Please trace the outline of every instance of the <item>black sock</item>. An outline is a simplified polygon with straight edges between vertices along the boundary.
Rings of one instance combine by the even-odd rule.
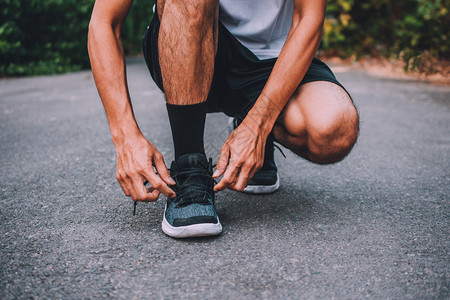
[[[185,154],[198,153],[204,154],[204,140],[203,142],[205,122],[207,109],[206,101],[198,104],[188,105],[176,105],[166,104],[173,138],[175,153],[175,161],[181,156]]]

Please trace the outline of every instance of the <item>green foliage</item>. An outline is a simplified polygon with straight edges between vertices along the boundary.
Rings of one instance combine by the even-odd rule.
[[[449,34],[450,22],[450,0],[329,0],[326,19],[324,25],[324,36],[322,47],[326,52],[344,57],[353,56],[357,58],[365,55],[403,58],[411,69],[419,65],[423,59],[450,59],[450,38]],[[0,76],[13,76],[58,73],[89,68],[89,63],[87,52],[87,29],[94,0],[0,0]],[[123,44],[126,54],[136,54],[141,52],[141,37],[152,17],[152,7],[155,0],[135,0],[122,31]]]
[[[79,70],[90,67],[87,52],[87,31],[94,0],[0,0],[0,76],[11,76],[49,74]],[[123,42],[126,54],[139,53],[141,46],[141,37],[152,15],[152,9],[153,1],[136,0],[131,10],[123,29]]]
[[[86,33],[89,15],[93,2],[89,0],[80,1],[50,0],[45,1],[33,0],[24,1],[14,0],[0,0],[2,5],[0,35],[0,48],[1,58],[0,75],[33,75],[49,73],[57,73],[81,69],[88,66],[85,53],[86,45]]]
[[[153,16],[153,6],[156,0],[134,0],[133,5],[122,28],[122,36],[124,49],[126,54],[134,54],[141,53],[142,49],[142,37]]]
[[[357,57],[368,55],[374,56],[395,57],[404,59],[410,69],[416,67],[424,57],[450,60],[450,38],[449,34],[450,22],[450,0],[410,0],[406,1],[382,0],[330,0],[327,9],[327,15],[324,25],[324,37],[321,49],[345,57],[353,55]]]

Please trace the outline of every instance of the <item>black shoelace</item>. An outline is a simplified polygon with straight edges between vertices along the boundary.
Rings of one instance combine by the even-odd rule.
[[[177,195],[173,201],[177,201],[177,207],[181,207],[186,206],[193,203],[200,204],[204,204],[209,205],[210,203],[209,198],[211,198],[212,190],[214,181],[209,173],[202,169],[189,169],[187,170],[180,171],[172,177],[176,183],[175,187]]]
[[[285,159],[286,159],[286,156],[282,150],[281,147],[280,147],[276,144],[274,142],[274,148],[277,148]]]
[[[196,169],[192,170],[187,170],[174,175],[173,178],[176,182],[177,196],[176,198],[178,203],[177,206],[185,206],[189,204],[194,203],[191,199],[195,199],[195,203],[202,204],[210,204],[208,197],[211,197],[210,190],[213,194],[212,187],[207,186],[216,183],[215,180],[202,169]],[[137,215],[136,214],[136,209],[138,201],[133,201],[133,216]],[[149,183],[146,179],[143,183],[146,187]],[[181,182],[182,177],[189,179]],[[211,168],[211,172],[215,165],[211,165],[211,160],[210,162]],[[156,175],[159,173],[155,171]],[[198,199],[201,197],[200,201]]]

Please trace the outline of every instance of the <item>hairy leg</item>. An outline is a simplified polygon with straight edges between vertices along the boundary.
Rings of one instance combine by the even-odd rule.
[[[206,101],[212,81],[214,68],[214,59],[217,48],[218,18],[218,0],[193,0],[189,1],[173,0],[159,0],[157,4],[158,15],[160,20],[160,29],[158,42],[159,46],[159,57],[165,95],[168,104],[185,105],[201,103]]]
[[[359,119],[357,111],[347,93],[339,86],[331,82],[319,81],[304,84],[299,87],[287,104],[282,113],[279,117],[273,129],[273,133],[276,139],[284,146],[288,148],[298,155],[313,162],[321,164],[333,163],[342,160],[350,151],[357,140],[359,128]]]

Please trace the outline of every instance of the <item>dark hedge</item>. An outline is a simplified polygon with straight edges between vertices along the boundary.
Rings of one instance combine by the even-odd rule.
[[[87,51],[87,33],[89,21],[94,1],[90,0],[0,0],[0,75],[5,76],[35,75],[59,73],[89,68],[89,61]],[[135,0],[122,32],[125,54],[134,54],[139,53],[141,46],[141,37],[152,16],[153,1]]]
[[[329,0],[326,19],[324,25],[324,37],[321,48],[324,52],[342,57],[355,56],[356,58],[367,55],[400,58],[408,62],[410,68],[417,66],[424,57],[450,60],[450,40],[449,36],[450,20],[450,0]],[[89,68],[86,43],[88,24],[94,0],[0,0],[0,76],[14,76],[59,73]],[[141,36],[152,16],[153,0],[135,0],[122,32],[124,46],[126,54],[138,54],[141,50]]]

